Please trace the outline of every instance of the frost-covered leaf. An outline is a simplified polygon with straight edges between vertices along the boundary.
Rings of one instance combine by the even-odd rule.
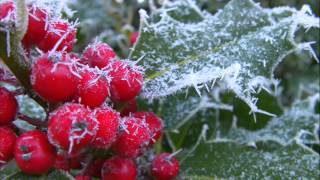
[[[172,9],[166,6],[159,10],[161,19],[158,21],[149,21],[144,13],[142,13],[142,20],[139,40],[131,54],[131,58],[137,60],[141,58],[141,65],[146,68],[146,81],[142,96],[149,98],[157,98],[169,95],[187,87],[194,86],[196,90],[200,89],[200,84],[207,84],[210,88],[212,81],[219,80],[226,82],[228,88],[236,93],[236,95],[246,102],[254,112],[260,112],[255,105],[256,99],[251,96],[257,88],[262,87],[267,89],[271,82],[272,72],[276,65],[289,53],[298,48],[303,47],[294,41],[294,32],[302,25],[308,28],[318,26],[318,19],[308,14],[308,7],[300,11],[289,8],[263,9],[250,0],[233,0],[223,9],[214,15],[205,12],[201,13],[203,20],[199,22],[188,23],[171,16],[169,12],[176,10],[179,6]],[[194,6],[190,6],[198,12],[200,11]],[[309,44],[304,44],[306,48]]]
[[[294,142],[285,146],[281,146],[281,145],[271,141],[261,142],[256,144],[256,147],[242,145],[232,142],[201,142],[194,150],[194,151],[185,158],[182,163],[182,176],[188,179],[198,179],[197,176],[202,177],[220,179],[220,178],[249,179],[298,179],[302,178],[313,179],[317,179],[320,175],[320,171],[318,167],[319,155],[309,149]]]
[[[272,140],[282,144],[286,144],[290,143],[295,140],[301,141],[301,142],[306,144],[311,143],[315,143],[320,144],[316,137],[317,135],[316,129],[319,127],[319,123],[320,115],[315,113],[315,108],[317,100],[319,100],[319,93],[303,101],[300,101],[294,104],[292,108],[285,111],[284,114],[269,121],[267,125],[262,129],[254,132],[250,132],[244,129],[240,128],[233,128],[225,138],[233,140],[238,142],[247,143],[253,142],[260,141]]]

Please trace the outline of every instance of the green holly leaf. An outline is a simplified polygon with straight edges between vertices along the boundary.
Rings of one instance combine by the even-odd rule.
[[[272,141],[258,142],[253,145],[255,146],[242,145],[235,142],[228,141],[224,142],[202,142],[189,152],[189,154],[184,154],[185,158],[182,158],[182,178],[187,179],[228,179],[232,178],[237,179],[259,179],[263,178],[278,179],[299,179],[303,178],[312,179],[317,179],[320,175],[320,171],[318,167],[319,155],[306,147],[295,142],[293,142],[285,146],[279,144]]]
[[[273,69],[288,54],[296,49],[307,48],[311,44],[298,44],[294,39],[294,32],[298,30],[301,25],[308,28],[318,26],[318,19],[309,14],[306,9],[299,11],[289,8],[264,9],[250,0],[232,0],[220,11],[214,15],[201,11],[190,1],[183,1],[190,3],[189,7],[195,10],[189,13],[199,12],[203,20],[196,22],[185,22],[182,15],[172,15],[174,11],[181,12],[180,6],[171,7],[169,3],[158,11],[160,19],[152,18],[148,19],[146,14],[142,13],[140,32],[140,37],[131,54],[130,59],[141,60],[140,64],[146,69],[146,80],[142,96],[151,99],[167,96],[193,86],[200,95],[201,86],[210,88],[213,82],[220,81],[229,89],[233,91],[237,96],[248,104],[252,112],[268,113],[257,108],[256,99],[253,95],[260,88],[269,89],[274,82],[272,77]]]

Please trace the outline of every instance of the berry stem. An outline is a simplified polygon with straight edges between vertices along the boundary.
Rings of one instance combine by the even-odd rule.
[[[26,57],[19,38],[16,34],[18,33],[13,22],[9,23],[4,23],[0,22],[0,57],[7,66],[15,76],[26,91],[26,93],[40,105],[46,109],[47,105],[40,97],[36,96],[32,90],[30,79],[31,68],[30,67],[30,60]]]
[[[21,113],[18,113],[17,117],[22,120],[27,122],[35,126],[40,127],[47,127],[47,122],[37,119],[32,118],[25,115]]]
[[[14,0],[16,13],[16,24],[15,22],[16,28],[16,36],[19,41],[21,41],[24,36],[25,35],[27,31],[28,21],[29,21],[28,16],[28,12],[27,5],[25,1],[26,0]]]

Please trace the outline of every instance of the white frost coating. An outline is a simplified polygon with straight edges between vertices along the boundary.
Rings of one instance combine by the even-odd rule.
[[[299,101],[290,109],[286,110],[282,116],[274,118],[262,129],[254,132],[251,132],[241,128],[237,128],[231,129],[228,135],[224,138],[232,140],[236,142],[246,143],[248,142],[267,141],[269,140],[277,142],[283,145],[288,145],[294,141],[304,143],[311,141],[303,138],[307,135],[310,135],[313,140],[312,141],[317,141],[317,132],[315,132],[315,125],[318,126],[319,122],[320,115],[314,113],[316,103],[319,99],[319,93],[309,97],[303,101]]]
[[[299,49],[309,50],[314,55],[310,43],[297,44],[294,40],[294,34],[300,26],[308,29],[312,27],[319,28],[319,19],[312,15],[308,6],[304,6],[300,11],[288,7],[269,9],[264,9],[250,0],[232,0],[225,8],[214,15],[202,13],[204,20],[191,23],[184,23],[170,16],[168,11],[185,11],[177,6],[170,6],[170,3],[180,3],[167,1],[166,8],[158,9],[160,20],[155,22],[146,22],[150,19],[146,18],[145,12],[141,13],[141,36],[147,36],[147,42],[138,42],[130,56],[134,59],[138,59],[144,56],[142,63],[146,70],[147,77],[145,86],[142,95],[149,99],[157,98],[170,95],[193,86],[199,95],[203,87],[209,90],[208,82],[215,84],[216,80],[226,83],[228,88],[249,105],[252,113],[262,113],[271,116],[275,115],[256,108],[257,99],[251,95],[262,89],[271,92],[270,86],[274,84],[273,71],[282,59],[292,52]],[[198,8],[190,6],[195,10]],[[237,19],[233,17],[242,17]]]

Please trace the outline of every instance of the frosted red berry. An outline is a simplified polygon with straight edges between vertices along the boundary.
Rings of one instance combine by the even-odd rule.
[[[88,47],[84,50],[82,60],[81,62],[85,63],[83,64],[87,64],[91,67],[97,67],[102,69],[103,68],[107,66],[115,59],[116,55],[116,54],[113,50],[108,44],[100,42],[95,42],[95,43],[88,45]]]
[[[168,153],[164,153],[157,155],[153,160],[151,166],[151,172],[154,177],[158,180],[169,180],[173,179],[178,175],[180,167],[179,162],[177,159],[170,154]]]
[[[103,75],[95,73],[94,71],[90,70],[84,70],[81,74],[81,78],[77,87],[77,92],[75,98],[76,100],[82,104],[86,105],[93,108],[99,106],[103,103],[104,103],[106,99],[109,95],[109,84],[107,80]]]
[[[114,111],[110,108],[101,108],[103,109],[99,109],[95,112],[95,116],[99,124],[99,128],[97,132],[96,136],[93,142],[92,143],[93,147],[101,149],[108,149],[112,143],[116,140],[117,137],[120,124],[120,117],[118,113]]]
[[[116,156],[113,157],[105,161],[102,168],[102,180],[136,180],[137,176],[137,168],[133,160],[120,157]]]
[[[57,46],[56,51],[61,51],[70,52],[73,47],[73,46],[76,41],[76,30],[70,23],[63,21],[59,21],[55,22],[52,22],[49,26],[47,33],[43,39],[40,43],[38,47],[43,51],[46,52],[53,50],[57,43],[59,43]]]
[[[72,62],[65,61],[63,55],[64,54],[56,53],[51,55],[45,54],[38,58],[32,68],[31,77],[31,82],[32,86],[36,93],[44,99],[49,102],[58,102],[65,101],[71,99],[76,92],[77,91],[78,79],[75,68]]]
[[[145,121],[148,128],[149,132],[151,136],[151,138],[150,145],[154,144],[161,136],[163,133],[163,123],[161,119],[152,112],[138,112],[133,114],[134,117],[142,119]]]
[[[17,101],[12,93],[5,88],[4,87],[0,87],[0,125],[4,125],[8,124],[13,121],[18,110],[18,105]]]
[[[84,174],[92,177],[96,177],[100,178],[101,176],[101,172],[104,161],[103,159],[96,159],[91,163],[90,163],[86,169],[86,170]]]
[[[15,19],[15,11],[14,13],[15,8],[14,3],[11,1],[6,1],[8,2],[1,3],[0,6],[0,21],[4,21],[13,20]]]
[[[28,48],[34,45],[38,45],[42,40],[45,36],[47,32],[47,23],[45,23],[49,20],[49,16],[45,9],[40,8],[34,5],[32,5],[28,7],[28,12],[29,16],[28,23],[28,28],[26,33],[23,39],[22,40],[23,45]]]
[[[54,164],[56,155],[53,147],[49,143],[46,135],[40,131],[36,130],[34,131],[30,131],[23,134],[18,138],[15,147],[14,154],[16,162],[19,168],[25,173],[37,175],[47,173]]]
[[[120,61],[115,61],[111,66],[111,71],[109,75],[112,78],[110,87],[111,95],[111,99],[116,102],[121,101],[121,102],[130,100],[137,96],[140,92],[143,84],[143,75],[127,63]]]
[[[133,32],[130,36],[130,41],[131,45],[134,45],[136,42],[138,38],[139,34],[139,32]]]
[[[7,127],[3,126],[4,127],[0,127],[0,165],[5,163],[9,161],[13,158],[13,153],[16,140],[16,135],[13,131],[13,130]]]
[[[119,155],[124,157],[133,158],[137,157],[143,153],[148,145],[151,138],[151,137],[145,123],[140,119],[132,117],[127,117],[123,119],[123,124],[122,129],[119,136],[118,137],[117,141],[112,145],[111,149]]]
[[[63,149],[71,153],[80,150],[90,144],[95,137],[98,126],[97,122],[91,114],[90,110],[89,110],[82,105],[69,103],[61,106],[56,110],[50,114],[49,119],[48,132],[49,142],[59,148]]]

